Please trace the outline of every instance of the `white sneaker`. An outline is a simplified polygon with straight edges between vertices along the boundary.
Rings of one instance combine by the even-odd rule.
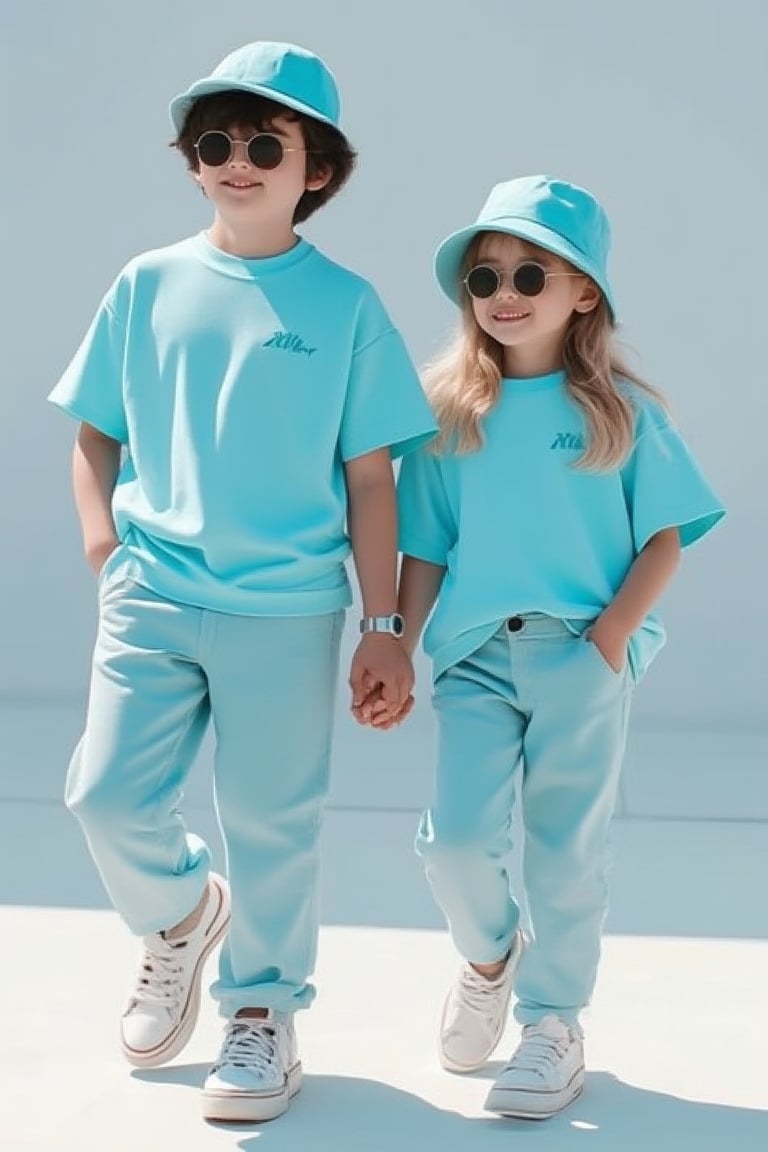
[[[455,1073],[467,1073],[477,1070],[488,1060],[499,1043],[506,1024],[514,974],[524,949],[525,938],[518,928],[505,967],[499,977],[490,980],[479,973],[468,963],[464,964],[445,1001],[440,1028],[439,1058],[444,1068]]]
[[[219,1057],[210,1070],[203,1089],[203,1115],[206,1120],[241,1122],[262,1122],[276,1118],[288,1109],[291,1099],[301,1088],[302,1074],[292,1016],[283,1016],[270,1010],[265,1018],[258,1019],[236,1016],[229,1021]]]
[[[181,1052],[191,1037],[199,1014],[201,981],[205,961],[228,928],[230,916],[229,886],[221,876],[212,873],[209,879],[208,900],[198,925],[186,936],[171,940],[158,933],[144,937],[144,952],[135,990],[121,1021],[122,1052],[130,1063],[138,1067],[156,1067],[169,1061]]]
[[[505,1116],[532,1119],[542,1119],[554,1115],[574,1100],[582,1091],[584,1084],[584,1064],[583,1043],[580,1037],[556,1016],[548,1015],[536,1024],[524,1026],[520,1045],[492,1087],[484,1106],[486,1110]]]

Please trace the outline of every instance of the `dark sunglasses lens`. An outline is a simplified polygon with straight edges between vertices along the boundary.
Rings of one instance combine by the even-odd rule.
[[[520,264],[513,274],[513,284],[516,292],[523,296],[530,297],[536,296],[542,292],[546,283],[546,271],[539,265],[533,262]]]
[[[283,159],[283,147],[280,141],[276,136],[269,134],[259,134],[251,139],[248,146],[248,155],[251,162],[254,166],[263,170],[269,170],[277,168]]]
[[[230,138],[224,133],[219,131],[210,131],[203,134],[197,142],[197,151],[200,161],[208,166],[215,167],[225,164],[229,159],[231,152]]]
[[[489,266],[477,266],[470,271],[466,278],[467,289],[471,296],[477,299],[491,298],[498,291],[500,282],[498,272]]]

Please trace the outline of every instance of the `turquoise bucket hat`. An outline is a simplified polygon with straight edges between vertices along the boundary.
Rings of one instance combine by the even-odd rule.
[[[312,118],[339,128],[340,104],[338,89],[333,75],[321,59],[307,50],[289,43],[257,41],[238,48],[223,59],[208,77],[199,80],[170,102],[169,114],[177,133],[181,132],[191,107],[198,98],[222,92],[240,90],[266,97]]]
[[[435,274],[442,290],[454,303],[459,304],[462,298],[461,269],[468,244],[479,233],[487,231],[503,232],[531,242],[563,258],[591,277],[604,293],[614,320],[616,316],[615,300],[607,272],[607,262],[610,245],[610,225],[604,209],[588,191],[567,182],[540,175],[514,179],[497,185],[493,188],[475,223],[452,234],[441,243],[435,255]]]

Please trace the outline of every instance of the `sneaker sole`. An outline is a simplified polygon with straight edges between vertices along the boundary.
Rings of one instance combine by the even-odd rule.
[[[207,1120],[232,1123],[255,1123],[266,1122],[277,1118],[288,1110],[291,1101],[299,1092],[302,1082],[302,1064],[298,1062],[288,1072],[285,1085],[282,1091],[266,1094],[257,1094],[245,1092],[217,1093],[202,1091],[202,1104],[203,1118]]]
[[[211,925],[216,925],[218,917],[223,915],[223,919],[215,928],[201,953],[193,973],[188,1000],[178,1025],[162,1043],[147,1051],[135,1050],[121,1041],[122,1054],[132,1066],[140,1068],[152,1068],[166,1064],[181,1052],[190,1040],[199,1016],[201,997],[201,986],[203,969],[208,957],[227,932],[230,921],[230,903],[228,891],[218,883],[217,879],[213,879],[213,883],[219,891],[221,899],[218,911]]]
[[[469,1065],[460,1063],[456,1061],[446,1053],[442,1034],[444,1030],[445,1018],[450,998],[450,991],[443,1006],[440,1025],[440,1041],[438,1049],[439,1061],[444,1069],[455,1074],[466,1075],[479,1070],[490,1058],[500,1042],[507,1023],[509,1003],[511,999],[514,973],[522,957],[525,946],[525,938],[522,933],[518,931],[509,963],[511,967],[509,989],[503,1012],[500,1018],[500,1026],[488,1049],[479,1060]]]
[[[485,1110],[507,1118],[538,1120],[549,1118],[557,1114],[579,1097],[584,1087],[584,1068],[575,1073],[570,1083],[559,1093],[527,1091],[519,1089],[509,1090],[492,1088],[484,1105]]]

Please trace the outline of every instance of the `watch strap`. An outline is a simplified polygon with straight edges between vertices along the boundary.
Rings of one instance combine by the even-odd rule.
[[[399,638],[403,636],[405,631],[403,618],[398,612],[383,616],[367,616],[362,618],[360,622],[360,633],[364,634],[375,632],[389,634]]]

